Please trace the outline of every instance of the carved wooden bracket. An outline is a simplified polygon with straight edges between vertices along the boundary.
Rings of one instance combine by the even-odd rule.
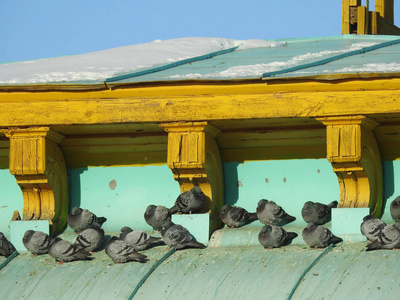
[[[210,234],[222,225],[218,212],[222,206],[224,201],[224,194],[223,169],[219,149],[215,139],[220,130],[204,122],[182,122],[180,123],[168,123],[159,125],[168,133],[168,155],[167,162],[174,175],[174,179],[178,181],[180,185],[181,192],[189,190],[194,186],[198,184],[208,199],[208,205],[204,212],[210,213]]]
[[[53,235],[60,233],[66,227],[66,219],[68,212],[68,182],[66,164],[62,153],[58,145],[65,136],[53,131],[47,127],[38,127],[40,128],[12,129],[5,131],[6,135],[10,140],[9,170],[15,177],[22,191],[24,200],[23,215],[23,220],[50,220],[51,230]]]
[[[383,189],[382,166],[379,148],[373,132],[373,130],[379,123],[365,116],[350,116],[348,117],[334,117],[320,118],[319,120],[327,126],[327,159],[331,162],[334,171],[337,175],[340,187],[340,198],[339,207],[369,207],[371,214],[376,217],[380,217],[382,213],[383,195]]]

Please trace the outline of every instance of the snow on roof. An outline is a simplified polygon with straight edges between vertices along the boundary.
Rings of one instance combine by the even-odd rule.
[[[107,50],[77,55],[27,61],[8,63],[0,65],[0,84],[28,84],[70,82],[104,81],[108,78],[123,74],[174,62],[232,48],[246,49],[283,46],[285,42],[278,42],[262,40],[253,40],[243,41],[221,38],[179,38],[181,39],[164,40],[156,40],[152,42],[115,48]]]
[[[271,72],[279,71],[279,74],[273,74],[275,78],[341,73],[373,72],[375,73],[400,72],[400,37],[391,36],[343,35],[334,37],[291,39],[284,41],[252,40],[237,40],[221,38],[185,38],[162,41],[158,40],[152,42],[84,54],[12,63],[0,64],[0,85],[71,83],[132,82],[165,81],[202,79],[207,80],[222,80],[260,78]]]

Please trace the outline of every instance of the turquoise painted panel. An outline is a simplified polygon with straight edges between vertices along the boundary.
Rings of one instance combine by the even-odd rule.
[[[384,161],[383,164],[384,191],[384,209],[383,213],[382,220],[387,223],[394,223],[394,221],[391,217],[390,212],[390,204],[394,199],[400,195],[400,159],[395,161]]]
[[[160,166],[132,167],[96,167],[75,169],[69,170],[70,200],[70,210],[75,206],[88,209],[98,216],[105,216],[107,219],[103,226],[105,230],[117,232],[125,225],[137,230],[151,230],[151,228],[144,220],[144,214],[147,206],[151,204],[169,207],[173,206],[177,197],[180,193],[179,185],[173,178],[172,171],[165,165]]]
[[[240,163],[224,163],[225,189],[225,203],[240,206],[251,212],[256,211],[258,201],[263,198],[274,201],[284,208],[287,213],[296,217],[296,221],[290,224],[292,226],[305,226],[306,224],[301,215],[301,209],[306,201],[322,202],[326,204],[331,202],[340,198],[340,192],[337,177],[333,171],[331,164],[325,159],[306,159],[302,160],[285,160],[255,161]],[[256,221],[251,224],[251,226],[260,226],[260,222]]]
[[[23,200],[22,193],[19,187],[16,182],[15,177],[10,173],[8,169],[0,169],[0,180],[1,184],[0,191],[0,231],[4,233],[9,238],[10,222],[12,217],[15,210],[18,210],[22,218]]]

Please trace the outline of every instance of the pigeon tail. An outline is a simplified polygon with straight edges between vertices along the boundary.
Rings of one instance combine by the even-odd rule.
[[[335,208],[337,208],[338,204],[338,201],[333,201],[329,204],[328,205],[329,210],[330,209]]]
[[[169,215],[171,215],[176,213],[180,210],[177,205],[175,205],[169,209],[168,210]]]
[[[249,217],[246,223],[247,224],[249,224],[257,220],[258,220],[257,213],[249,213]]]
[[[103,217],[98,217],[95,223],[97,223],[101,226],[103,223],[107,221],[107,218]]]
[[[376,240],[366,246],[367,247],[366,251],[368,251],[377,250],[382,248],[382,245],[380,241],[378,240]]]
[[[332,236],[331,240],[330,238],[330,243],[333,244],[337,244],[343,242],[343,239],[339,237],[335,236]]]
[[[286,241],[284,244],[284,246],[289,245],[292,241],[292,240],[298,236],[298,234],[294,232],[287,232],[287,236]]]
[[[283,220],[277,224],[275,225],[279,226],[283,226],[288,224],[296,220],[296,217],[292,216],[288,214],[286,214],[283,216]]]
[[[192,240],[187,243],[184,245],[188,248],[193,248],[206,249],[204,248],[208,247],[203,244],[194,240]]]

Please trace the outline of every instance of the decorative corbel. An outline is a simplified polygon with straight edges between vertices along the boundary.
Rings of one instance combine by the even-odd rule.
[[[168,133],[168,151],[167,164],[173,173],[174,179],[178,181],[182,192],[189,190],[194,186],[198,185],[207,197],[207,206],[203,213],[210,213],[210,233],[221,227],[222,223],[218,215],[218,212],[222,206],[224,201],[224,191],[223,172],[222,163],[218,146],[215,140],[216,135],[220,132],[218,129],[210,125],[206,122],[182,122],[178,123],[168,123],[159,125]]]
[[[51,225],[50,229],[53,236],[59,233],[66,227],[66,219],[68,212],[68,184],[67,171],[65,161],[59,145],[64,136],[54,131],[47,127],[38,127],[40,128],[12,129],[5,131],[6,135],[10,140],[9,170],[15,177],[19,186],[22,190],[24,202],[23,213],[23,220],[49,220]]]
[[[339,207],[370,207],[370,213],[376,217],[380,217],[382,213],[383,197],[383,189],[382,166],[380,153],[376,139],[374,135],[373,130],[379,123],[365,116],[349,116],[347,117],[330,117],[317,119],[327,126],[327,158],[332,165],[335,172],[338,178],[340,189],[340,198]]]

